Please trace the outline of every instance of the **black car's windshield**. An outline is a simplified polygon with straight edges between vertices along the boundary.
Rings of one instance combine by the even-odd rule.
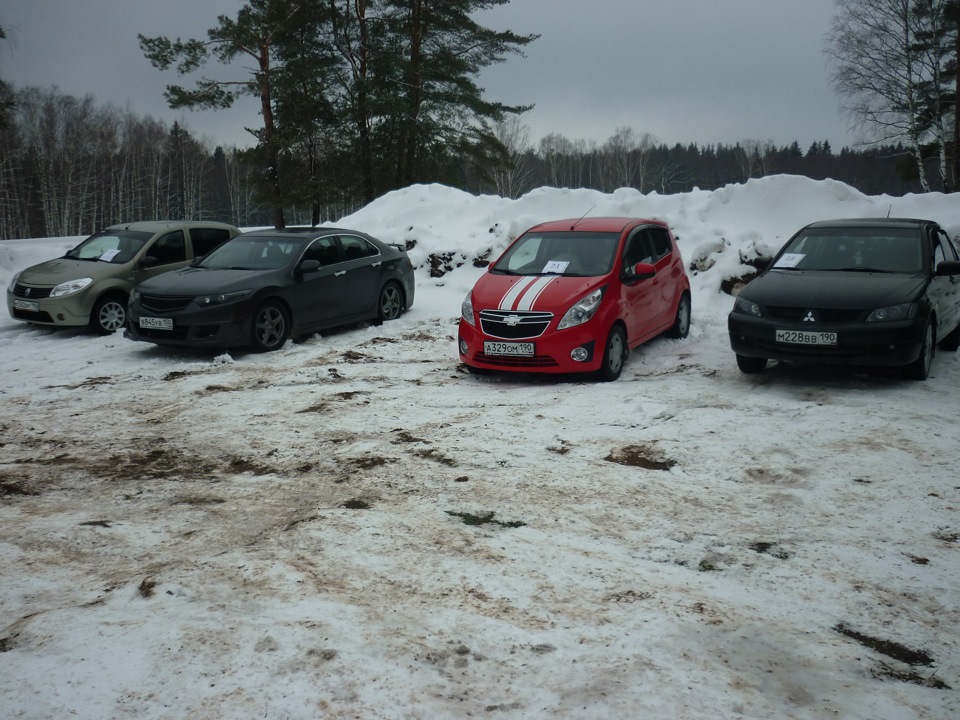
[[[811,228],[792,239],[773,265],[776,270],[823,270],[865,272],[917,273],[923,270],[921,235],[919,229],[903,228],[855,228],[836,227],[832,228]]]
[[[294,237],[238,236],[228,241],[209,254],[197,266],[208,269],[275,270],[284,267],[300,258],[303,246],[303,239]]]
[[[491,268],[491,272],[514,275],[545,275],[554,274],[570,276],[593,276],[606,274],[612,269],[620,237],[618,233],[576,232],[561,232],[535,233],[523,235]]]
[[[130,261],[152,236],[149,232],[126,230],[104,230],[89,237],[65,254],[67,258],[97,262],[106,262],[114,264],[122,264]]]

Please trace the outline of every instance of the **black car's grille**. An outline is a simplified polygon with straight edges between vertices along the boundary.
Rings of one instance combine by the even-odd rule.
[[[499,310],[481,310],[480,315],[481,330],[488,336],[511,340],[536,338],[544,333],[553,318],[553,314],[549,312],[519,312]]]
[[[865,311],[858,309],[829,309],[802,307],[788,307],[766,306],[765,310],[771,319],[788,322],[802,322],[808,317],[808,313],[812,312],[815,318],[815,322],[824,324],[854,322],[864,319]]]
[[[148,338],[174,339],[179,340],[184,340],[189,332],[189,328],[183,327],[175,327],[171,330],[163,330],[151,328],[146,328],[138,327],[137,332],[140,336]]]
[[[142,309],[157,313],[164,314],[184,309],[190,304],[194,298],[193,296],[161,296],[141,294],[139,302]]]
[[[497,356],[480,353],[475,356],[477,361],[490,365],[495,365],[504,367],[521,368],[526,367],[531,368],[536,367],[540,368],[553,367],[557,367],[558,363],[554,358],[548,355],[522,356]]]
[[[28,287],[18,283],[14,286],[13,293],[15,297],[26,298],[33,300],[48,298],[53,288],[48,288]]]

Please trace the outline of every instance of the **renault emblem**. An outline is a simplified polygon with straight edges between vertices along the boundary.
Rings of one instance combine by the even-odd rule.
[[[31,292],[31,288],[26,288],[24,292],[24,295],[28,297],[30,296]]]
[[[806,314],[803,319],[803,322],[816,322],[816,318],[812,310],[808,310]]]

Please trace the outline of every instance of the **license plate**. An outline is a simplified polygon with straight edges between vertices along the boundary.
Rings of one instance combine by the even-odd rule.
[[[510,356],[533,356],[535,352],[535,344],[530,342],[502,342],[484,341],[484,352],[489,355]]]
[[[139,317],[139,326],[142,328],[168,330],[173,330],[173,318]]]
[[[16,309],[29,311],[34,312],[39,312],[39,303],[35,301],[26,301],[18,299],[14,299],[14,308]]]
[[[776,342],[809,345],[837,345],[837,333],[833,332],[811,332],[787,330],[776,330]]]

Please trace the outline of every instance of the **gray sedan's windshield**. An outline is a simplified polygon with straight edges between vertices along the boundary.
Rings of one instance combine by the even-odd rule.
[[[869,272],[919,273],[923,268],[921,235],[918,230],[893,228],[872,229],[854,228],[813,228],[792,240],[774,264],[775,269],[858,271]]]
[[[225,243],[204,258],[198,266],[207,269],[275,270],[277,270],[299,259],[304,244],[300,238],[279,238],[256,236],[247,237],[239,236]]]
[[[560,274],[568,276],[591,276],[607,274],[612,269],[619,241],[619,233],[563,232],[529,233],[521,237],[493,266],[492,272],[513,275],[537,275]]]

